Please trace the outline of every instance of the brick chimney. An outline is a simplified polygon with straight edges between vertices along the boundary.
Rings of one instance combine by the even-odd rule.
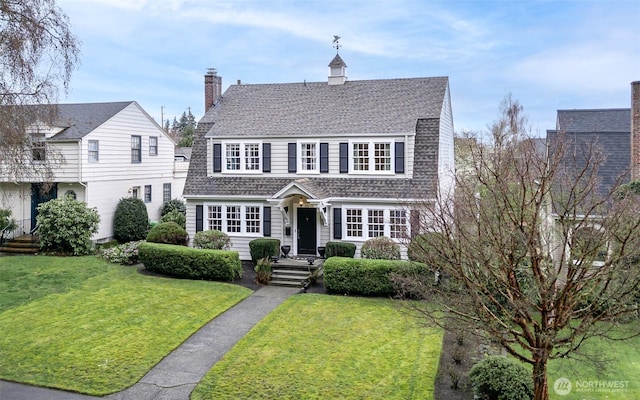
[[[205,99],[205,114],[222,96],[222,78],[218,76],[215,68],[209,68],[207,72],[204,77]]]
[[[631,83],[631,176],[632,180],[640,180],[640,81],[635,81]]]

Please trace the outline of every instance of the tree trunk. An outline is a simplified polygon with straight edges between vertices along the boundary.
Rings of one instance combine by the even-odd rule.
[[[547,376],[547,357],[542,357],[537,359],[536,359],[533,365],[533,369],[534,395],[533,400],[548,400],[549,398]]]

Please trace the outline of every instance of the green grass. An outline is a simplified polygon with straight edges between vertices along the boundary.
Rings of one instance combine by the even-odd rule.
[[[242,299],[251,294],[251,290],[235,285],[212,282],[166,279],[138,274],[134,268],[110,264],[96,257],[65,258],[51,257],[1,257],[0,262],[0,311],[0,378],[42,386],[53,387],[96,395],[102,395],[119,391],[136,383],[151,368],[204,324]]]
[[[601,339],[591,339],[584,344],[580,351],[582,353],[581,360],[564,359],[551,361],[548,367],[548,377],[550,398],[556,400],[633,400],[640,399],[640,336],[626,341],[608,341]],[[553,389],[554,382],[561,377],[569,379],[573,387],[569,394],[560,397]],[[615,391],[607,389],[589,389],[585,384],[601,382],[607,383],[612,381],[623,382],[624,386]],[[636,333],[640,331],[640,322],[635,322],[620,326],[627,333]],[[577,387],[578,382],[584,387]]]
[[[442,330],[417,324],[415,319],[398,308],[398,304],[390,300],[306,294],[292,297],[263,320],[228,353],[206,376],[192,394],[192,399],[322,399],[329,398],[352,399],[432,399],[442,342]]]

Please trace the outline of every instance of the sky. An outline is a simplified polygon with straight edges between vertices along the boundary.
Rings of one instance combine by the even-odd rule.
[[[337,52],[332,43],[334,35],[341,36],[339,54],[347,65],[346,76],[351,80],[449,76],[455,132],[486,132],[490,124],[499,118],[499,104],[509,94],[522,105],[533,136],[544,136],[547,129],[555,129],[556,109],[630,108],[630,82],[640,80],[640,0],[584,0],[568,1],[534,0],[488,1],[372,0],[58,0],[57,4],[69,16],[71,29],[81,42],[81,62],[72,77],[69,93],[60,102],[73,103],[135,100],[158,122],[176,117],[189,110],[199,119],[204,113],[204,76],[208,68],[215,68],[222,78],[224,91],[230,84],[308,82],[327,81],[328,65]]]

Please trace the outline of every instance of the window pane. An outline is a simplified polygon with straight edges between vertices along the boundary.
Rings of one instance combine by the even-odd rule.
[[[353,165],[354,171],[365,171],[369,170],[369,147],[368,143],[353,143]]]
[[[140,163],[141,161],[141,136],[131,136],[131,159],[132,163]]]
[[[151,189],[151,185],[145,185],[144,201],[147,202],[151,202],[152,200]]]
[[[384,210],[380,209],[375,210],[368,210],[368,237],[373,238],[373,237],[384,236]]]
[[[240,206],[227,206],[226,221],[227,219],[227,232],[232,233],[237,233],[241,232],[241,217]]]
[[[407,229],[406,210],[390,210],[390,238],[396,238],[401,239],[406,238]]]
[[[226,144],[226,170],[240,170],[240,144]]]
[[[317,162],[316,143],[301,143],[301,169],[304,171],[316,171],[317,167],[316,168]]]
[[[245,215],[246,223],[246,233],[260,233],[260,216],[261,214],[259,206],[247,206]]]
[[[362,237],[362,209],[346,209],[346,216],[347,236],[356,237]]]
[[[374,163],[376,171],[391,171],[391,143],[374,143]]]
[[[210,230],[215,230],[222,231],[222,206],[208,206],[208,225]]]
[[[99,142],[96,140],[89,140],[88,145],[88,161],[91,162],[98,162],[99,160]]]
[[[171,200],[171,183],[164,183],[163,186],[163,201],[165,202]]]
[[[158,138],[156,137],[150,137],[149,140],[149,154],[152,155],[157,155],[158,153]]]
[[[255,143],[253,144],[245,144],[245,170],[260,170],[260,161],[259,144]]]

